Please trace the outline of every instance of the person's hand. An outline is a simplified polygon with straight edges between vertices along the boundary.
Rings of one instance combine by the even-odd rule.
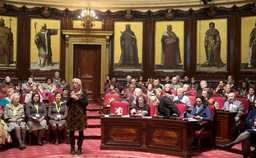
[[[58,121],[58,118],[54,118],[55,121]]]
[[[136,113],[136,109],[133,109],[130,111],[131,113],[132,114]]]
[[[22,121],[21,117],[20,119],[16,120],[16,122],[22,122]]]
[[[254,125],[256,128],[256,122],[255,120]]]

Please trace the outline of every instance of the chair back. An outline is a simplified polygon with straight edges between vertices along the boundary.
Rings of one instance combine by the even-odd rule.
[[[150,116],[154,116],[155,112],[156,108],[155,110],[156,107],[152,104],[148,104],[150,108]]]
[[[120,96],[120,95],[116,93],[113,94],[109,93],[107,94],[105,94],[104,99],[103,105],[110,105],[111,102],[121,97]]]
[[[31,88],[26,88],[25,91],[25,93],[31,93],[29,92],[33,89]]]
[[[63,88],[57,88],[58,93],[59,92],[62,92],[63,90]]]
[[[176,90],[172,89],[171,90],[172,93],[175,97],[177,94]]]
[[[212,119],[211,117],[211,121],[213,121],[215,116],[215,107],[212,105],[208,105],[207,107],[209,108],[211,115]]]
[[[183,103],[175,103],[175,104],[180,112],[179,118],[180,116],[181,118],[184,113],[185,111],[186,113],[186,105]]]
[[[11,87],[4,87],[6,88],[2,88],[2,93],[7,94],[7,90]]]
[[[218,109],[222,109],[222,107],[223,107],[225,102],[225,98],[220,96],[213,96],[212,99],[219,104]]]
[[[236,98],[236,100],[241,101],[243,104],[244,108],[244,112],[242,113],[247,114],[248,112],[249,104],[249,100],[246,98]]]
[[[196,90],[192,89],[190,90],[191,94],[192,95],[196,96],[197,93]]]
[[[1,101],[3,97],[4,98],[8,95],[6,94],[0,93],[0,99]]]
[[[196,100],[196,96],[188,95],[190,96],[186,96],[189,98],[191,107],[191,109],[194,105]]]
[[[49,103],[50,104],[54,102],[55,100],[55,93],[52,93],[48,95]]]
[[[26,93],[23,93],[21,97],[20,102],[21,104],[25,104]]]
[[[116,101],[112,101],[110,104],[110,113],[113,114],[124,115],[128,115],[129,113],[129,111],[130,107],[128,102],[127,101],[119,100],[114,100]]]

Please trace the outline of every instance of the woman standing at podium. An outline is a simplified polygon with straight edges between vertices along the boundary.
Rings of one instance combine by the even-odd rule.
[[[82,151],[82,146],[84,137],[83,132],[87,127],[87,125],[86,106],[88,105],[87,95],[86,90],[82,90],[82,83],[80,79],[76,78],[75,77],[72,81],[73,86],[73,90],[70,91],[68,95],[67,104],[69,111],[69,113],[67,119],[67,128],[70,132],[69,138],[70,142],[71,150],[71,155],[75,155],[75,140],[74,133],[75,131],[79,131],[78,141],[77,142],[78,148],[77,155],[81,155]]]

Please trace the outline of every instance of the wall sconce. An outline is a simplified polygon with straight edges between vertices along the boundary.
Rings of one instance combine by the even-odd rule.
[[[94,11],[89,8],[89,4],[87,8],[88,9],[83,9],[80,15],[80,16],[77,17],[81,19],[81,25],[87,29],[85,30],[88,30],[93,26],[95,25],[95,19],[97,19],[97,17]]]

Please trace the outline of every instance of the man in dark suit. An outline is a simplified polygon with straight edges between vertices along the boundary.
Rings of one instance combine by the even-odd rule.
[[[237,114],[235,118],[236,125],[237,124],[238,124],[240,120],[240,117],[244,110],[244,108],[243,103],[237,100],[236,101],[235,93],[231,92],[232,93],[228,93],[228,98],[226,102],[225,101],[223,108],[221,109],[234,112],[237,112]]]
[[[171,99],[166,96],[162,96],[162,90],[160,89],[156,89],[155,92],[155,94],[159,101],[156,101],[155,105],[157,106],[157,109],[160,115],[164,116],[165,118],[169,118],[170,116],[177,117],[180,115],[180,112],[177,107]]]

